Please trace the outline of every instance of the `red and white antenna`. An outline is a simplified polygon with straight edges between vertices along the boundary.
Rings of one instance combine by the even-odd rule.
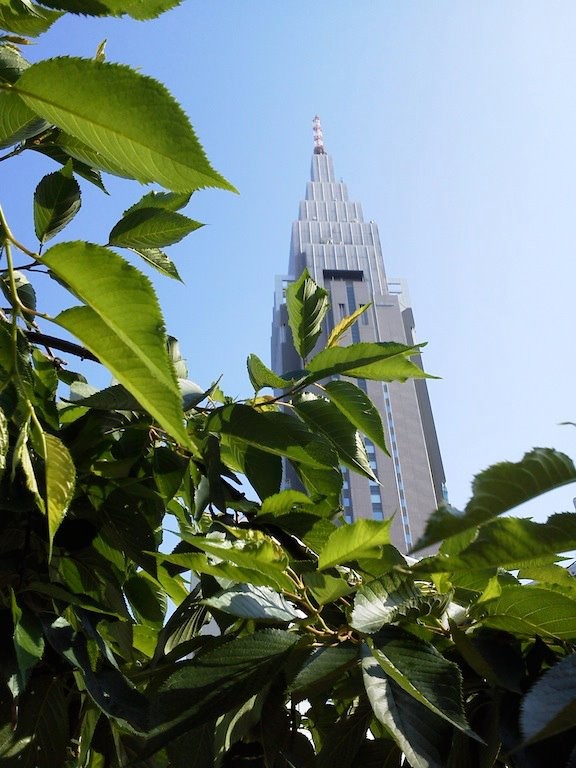
[[[313,126],[314,148],[314,154],[325,154],[323,135],[320,118],[317,114],[313,119]]]

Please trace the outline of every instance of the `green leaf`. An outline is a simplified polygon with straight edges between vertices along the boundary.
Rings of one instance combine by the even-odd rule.
[[[285,378],[276,374],[270,369],[254,354],[250,354],[247,359],[247,367],[250,380],[255,391],[257,392],[263,388],[269,387],[275,389],[286,389],[292,387],[300,379]]]
[[[329,336],[326,346],[327,348],[335,346],[336,343],[341,337],[357,320],[371,305],[370,303],[362,305],[351,314],[345,317],[334,327]]]
[[[475,477],[472,486],[473,496],[462,513],[451,507],[441,507],[429,517],[425,533],[415,546],[415,550],[430,546],[444,539],[483,524],[509,510],[548,491],[576,481],[576,468],[569,457],[552,449],[536,448],[525,454],[520,463],[504,462],[492,466]]]
[[[166,610],[166,597],[162,590],[144,573],[137,573],[129,578],[123,585],[123,589],[138,620],[142,623],[158,629],[162,627]]]
[[[520,724],[525,741],[531,743],[574,728],[576,713],[576,654],[573,653],[560,661],[550,669],[545,672],[525,696],[522,702],[520,714]]]
[[[307,393],[293,402],[294,409],[312,431],[325,435],[336,449],[341,463],[372,480],[377,481],[376,477],[371,469],[364,444],[356,428],[340,410],[327,400]]]
[[[79,385],[71,387],[71,399],[75,405],[107,411],[115,411],[119,410],[128,411],[142,411],[142,406],[130,393],[123,385],[115,384],[87,395],[88,396],[78,396],[79,392]]]
[[[328,295],[326,291],[318,286],[310,276],[306,268],[298,280],[288,285],[286,292],[286,301],[289,323],[292,333],[294,346],[301,358],[305,359],[314,347],[322,331],[322,324],[329,307]]]
[[[263,499],[259,515],[270,515],[274,517],[289,513],[296,507],[300,505],[308,506],[313,504],[312,500],[305,494],[300,491],[287,489]]]
[[[326,383],[324,389],[332,402],[349,420],[358,429],[386,453],[388,453],[386,446],[381,417],[371,400],[358,386],[346,381],[335,380]]]
[[[151,740],[146,753],[151,754],[170,740],[203,723],[229,711],[260,691],[281,668],[286,657],[298,639],[296,634],[276,630],[266,630],[223,643],[212,650],[196,656],[193,660],[182,663],[149,691],[151,704]]]
[[[21,54],[17,48],[9,45],[0,45],[0,81],[4,82],[13,83],[17,80],[22,72],[31,65]]]
[[[18,703],[18,719],[13,723],[9,723],[8,731],[0,734],[0,763],[7,768],[53,768],[65,765],[70,736],[69,730],[68,693],[66,681],[49,673],[32,676],[30,693],[22,697]]]
[[[321,436],[310,431],[300,420],[281,412],[259,412],[248,406],[240,404],[231,404],[215,410],[208,420],[207,430],[232,435],[264,451],[283,456],[316,468],[337,467],[338,461],[336,453],[330,444]]]
[[[62,170],[44,176],[36,188],[34,196],[34,224],[36,236],[41,243],[45,243],[59,232],[72,220],[79,210],[81,205],[81,195],[79,186],[72,174],[72,161],[69,161]]]
[[[109,716],[122,719],[138,731],[145,731],[148,723],[148,701],[128,680],[111,661],[101,655],[95,670],[90,656],[87,638],[84,633],[74,631],[70,625],[61,617],[49,623],[48,617],[44,629],[45,637],[55,651],[81,672],[83,684],[95,703]]]
[[[296,700],[300,700],[312,695],[319,687],[323,688],[329,685],[331,689],[335,679],[341,676],[353,665],[358,664],[358,648],[343,646],[318,648],[312,653],[288,687],[289,692],[296,695]]]
[[[224,450],[229,449],[229,454],[222,460],[230,459],[230,451],[234,458],[233,466],[244,474],[260,498],[264,499],[279,492],[282,481],[282,461],[281,456],[266,452],[233,437],[224,434],[221,446]]]
[[[146,183],[154,181],[176,192],[189,192],[203,187],[212,186],[235,190],[229,183],[212,169],[183,111],[161,84],[122,65],[77,58],[56,58],[43,61],[28,68],[13,87],[29,107],[50,122],[61,128],[103,155],[139,181]]]
[[[338,374],[378,381],[405,381],[409,378],[430,378],[421,368],[410,360],[410,356],[419,354],[421,345],[407,346],[394,342],[363,342],[344,347],[335,347],[322,350],[307,363],[308,376],[305,382],[312,383]]]
[[[302,578],[305,585],[319,605],[325,605],[335,601],[339,598],[354,592],[355,588],[349,585],[344,576],[336,577],[321,573],[317,571],[303,573]]]
[[[544,638],[554,638],[562,640],[571,640],[576,638],[576,599],[538,586],[524,585],[502,586],[501,596],[494,600],[480,604],[474,612],[481,620],[484,625],[501,629],[509,633],[532,637],[537,634]]]
[[[375,521],[360,519],[352,523],[338,528],[333,532],[325,546],[320,553],[318,567],[322,570],[338,564],[354,561],[360,558],[375,557],[380,546],[390,543],[390,520],[384,521]]]
[[[528,519],[510,518],[495,519],[481,527],[477,537],[455,556],[439,556],[422,561],[422,568],[429,572],[447,572],[478,570],[494,567],[509,569],[530,568],[548,564],[551,555],[576,549],[576,516],[572,513],[553,514],[545,523],[538,523]]]
[[[25,104],[19,96],[11,91],[0,90],[0,148],[10,147],[38,134],[45,130],[50,125]],[[0,19],[2,11],[0,7]]]
[[[51,26],[62,14],[42,8],[38,5],[20,0],[10,0],[10,2],[4,2],[0,3],[0,28],[18,35],[35,37],[48,30]]]
[[[475,734],[471,731],[464,715],[462,687],[462,677],[458,665],[447,660],[437,651],[433,645],[395,626],[386,626],[374,638],[372,653],[386,674],[410,695],[433,712],[472,738],[476,738]]]
[[[191,193],[180,193],[168,192],[150,191],[144,195],[141,199],[124,211],[123,216],[125,217],[138,210],[147,209],[158,209],[168,211],[178,211],[185,207],[191,199]]]
[[[78,14],[94,16],[118,16],[127,15],[138,20],[143,20],[155,18],[166,11],[179,5],[182,0],[42,0],[43,5],[60,10]]]
[[[386,675],[381,667],[371,654],[369,649],[363,643],[362,648],[363,657],[362,666],[365,687],[373,710],[377,718],[386,728],[408,760],[411,768],[445,768],[446,764],[444,757],[446,739],[451,736],[449,725],[411,696]]]
[[[44,434],[46,450],[46,495],[50,550],[51,555],[53,539],[67,512],[74,495],[76,476],[74,464],[67,448],[58,438],[50,434]]]
[[[36,294],[34,288],[26,276],[21,271],[14,271],[13,275],[18,299],[25,307],[33,311],[36,311]],[[3,272],[0,278],[0,288],[10,303],[12,303],[11,288],[8,272]]]
[[[13,641],[18,667],[18,680],[9,681],[9,686],[15,698],[22,695],[27,685],[31,671],[42,658],[44,650],[44,641],[42,631],[42,627],[35,614],[27,608],[18,606],[14,593],[11,591],[11,602],[12,618],[14,626]]]
[[[167,354],[162,316],[151,284],[142,274],[109,249],[83,242],[58,244],[47,251],[42,260],[87,306],[70,309],[60,313],[53,321],[78,337],[109,369],[112,373],[158,422],[160,426],[184,445],[189,445],[189,438],[184,427],[181,400],[174,373]]]
[[[351,626],[365,633],[372,633],[377,631],[385,624],[392,623],[400,617],[406,617],[409,612],[417,610],[422,602],[422,596],[420,592],[415,586],[411,576],[393,572],[361,587],[357,592],[350,622]]]
[[[203,225],[177,212],[158,208],[138,208],[126,214],[112,229],[109,235],[109,244],[136,249],[155,249],[176,243],[189,234]]]
[[[284,572],[273,565],[259,562],[254,568],[243,564],[239,565],[223,560],[215,562],[213,557],[209,561],[205,554],[195,553],[186,554],[155,555],[161,560],[167,563],[173,563],[187,569],[197,574],[206,574],[235,583],[241,583],[252,584],[256,586],[269,586],[275,589],[282,589],[289,590],[293,589],[294,584]],[[238,554],[234,551],[232,557],[239,560]],[[250,557],[242,561],[249,562]],[[222,556],[227,554],[222,550]]]
[[[64,166],[71,160],[74,173],[90,182],[106,193],[106,191],[100,173],[89,165],[73,157],[58,145],[44,142],[35,143],[31,142],[26,148],[44,155]]]
[[[182,282],[181,278],[175,265],[167,255],[161,250],[157,248],[129,248],[135,253],[143,259],[147,263],[165,276],[178,280]]]
[[[203,604],[240,618],[270,621],[291,622],[298,618],[303,618],[304,614],[296,609],[280,594],[268,587],[240,584],[223,591],[214,597],[203,599]]]

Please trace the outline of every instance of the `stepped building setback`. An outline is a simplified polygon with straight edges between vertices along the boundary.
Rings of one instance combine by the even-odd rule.
[[[364,222],[361,204],[349,200],[346,185],[335,178],[332,159],[325,151],[320,121],[317,116],[314,120],[314,147],[311,170],[311,181],[307,182],[305,199],[300,202],[298,220],[293,222],[288,274],[277,278],[272,330],[272,368],[279,373],[301,368],[302,363],[292,345],[285,301],[286,286],[299,277],[305,267],[316,282],[328,291],[331,306],[327,327],[319,342],[319,349],[336,323],[364,304],[372,305],[342,339],[340,343],[397,341],[412,346],[414,325],[413,315],[405,283],[401,279],[387,279],[377,226],[373,221]],[[359,379],[354,382],[365,390],[381,414],[390,456],[386,455],[369,440],[365,440],[369,460],[380,484],[345,469],[342,502],[345,519],[349,522],[361,518],[381,520],[393,516],[392,541],[404,553],[419,539],[429,515],[445,498],[445,477],[425,379],[386,383]],[[291,484],[288,476],[285,480],[287,488]]]

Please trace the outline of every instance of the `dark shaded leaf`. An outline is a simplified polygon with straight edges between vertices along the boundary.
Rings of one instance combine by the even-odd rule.
[[[352,424],[386,453],[388,453],[386,446],[381,417],[378,411],[364,391],[350,382],[338,380],[334,380],[326,383],[324,388],[333,404],[347,417]]]
[[[34,224],[36,236],[40,242],[44,243],[60,232],[74,217],[79,211],[81,204],[81,195],[79,186],[72,174],[72,161],[70,160],[63,169],[43,177],[36,188],[34,196]]]
[[[218,409],[209,417],[207,429],[232,435],[259,449],[292,459],[316,468],[334,467],[338,465],[337,455],[329,442],[322,437],[312,432],[300,421],[287,414],[279,412],[268,412],[260,413],[247,405],[233,404]]]
[[[455,727],[475,739],[466,720],[463,707],[462,676],[458,666],[444,658],[433,645],[395,626],[386,626],[375,636],[372,654],[389,678],[393,680],[404,690],[422,704]]]
[[[293,402],[294,409],[308,426],[314,431],[324,434],[337,450],[340,462],[372,480],[377,481],[376,477],[371,469],[364,444],[354,424],[336,407],[329,401],[307,393]]]
[[[159,248],[129,248],[135,253],[141,257],[146,262],[158,271],[168,277],[181,281],[181,278],[173,261]]]
[[[450,537],[487,522],[493,518],[545,492],[576,481],[576,468],[569,457],[552,449],[536,448],[525,455],[519,463],[503,462],[492,466],[475,477],[472,486],[473,496],[462,513],[450,507],[443,507],[434,512],[428,520],[426,531],[415,547],[416,550],[436,543],[445,538]]]
[[[238,706],[260,690],[281,667],[287,655],[298,639],[295,634],[274,630],[267,630],[226,642],[214,649],[183,663],[150,690],[151,706],[151,737],[146,753],[151,754],[176,737]]]
[[[553,667],[545,672],[523,699],[521,707],[520,720],[523,736],[527,743],[543,739],[573,728],[576,721],[576,654],[571,654],[560,661]]]
[[[452,730],[448,724],[408,694],[386,675],[367,647],[362,645],[363,653],[362,666],[365,686],[373,711],[377,718],[386,728],[400,749],[406,756],[412,768],[445,768],[445,750],[448,745]]]

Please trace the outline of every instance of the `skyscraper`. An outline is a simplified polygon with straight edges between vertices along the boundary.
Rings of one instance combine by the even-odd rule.
[[[288,275],[277,278],[272,330],[272,368],[280,373],[301,368],[301,363],[292,345],[284,296],[287,284],[297,279],[306,266],[316,282],[328,291],[331,306],[327,327],[318,344],[325,343],[329,332],[339,320],[365,304],[371,304],[340,343],[393,341],[413,345],[414,320],[406,287],[402,280],[387,279],[377,226],[373,221],[364,222],[360,203],[349,201],[346,184],[335,179],[332,158],[325,152],[320,119],[315,117],[311,180],[307,183],[305,197],[300,203],[298,220],[293,222]],[[369,440],[365,441],[370,463],[380,484],[345,469],[342,501],[345,519],[349,522],[359,518],[382,519],[393,516],[392,541],[402,551],[407,551],[422,534],[427,517],[445,498],[444,472],[425,380],[384,383],[359,379],[355,382],[365,390],[381,414],[390,455],[386,455]]]

